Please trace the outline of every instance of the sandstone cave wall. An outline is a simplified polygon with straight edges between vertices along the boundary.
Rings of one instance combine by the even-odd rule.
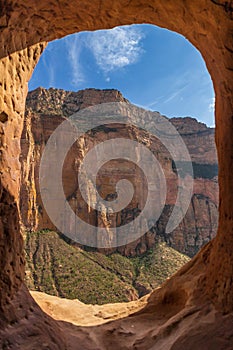
[[[46,42],[82,30],[93,30],[134,23],[151,23],[181,33],[201,52],[213,81],[216,97],[215,111],[216,119],[216,138],[219,166],[219,223],[218,234],[205,251],[201,252],[183,272],[183,277],[176,275],[169,281],[170,298],[164,298],[159,305],[164,311],[172,302],[172,291],[182,289],[183,297],[189,281],[194,283],[188,293],[194,295],[198,304],[202,303],[206,298],[212,302],[218,310],[226,314],[233,310],[233,202],[233,184],[232,180],[233,162],[233,119],[232,115],[233,105],[232,92],[233,88],[232,45],[232,2],[207,0],[189,1],[182,0],[172,1],[153,0],[147,1],[138,0],[132,1],[120,0],[108,2],[83,0],[78,6],[76,1],[43,0],[39,1],[9,0],[1,2],[0,25],[0,128],[0,149],[1,153],[0,164],[1,173],[0,186],[0,250],[1,257],[0,276],[0,295],[1,322],[9,322],[16,319],[20,308],[16,308],[12,301],[22,286],[24,271],[22,239],[20,235],[19,216],[20,156],[20,136],[23,129],[23,119],[27,89],[27,83],[38,60]],[[25,291],[23,306],[27,308],[29,294]],[[37,330],[42,316],[38,310]],[[58,338],[60,344],[58,348],[64,348],[64,343]],[[39,331],[45,333],[48,327],[44,326]],[[201,277],[197,278],[199,271],[198,266],[201,266]],[[148,307],[152,308],[154,304],[150,302]],[[179,278],[185,283],[179,284]],[[166,290],[166,285],[162,292]],[[159,300],[159,296],[154,299]]]

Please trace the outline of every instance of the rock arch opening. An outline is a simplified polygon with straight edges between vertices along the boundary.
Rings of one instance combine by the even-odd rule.
[[[199,249],[216,235],[217,225],[218,188],[217,183],[217,160],[214,141],[214,130],[189,117],[171,119],[187,146],[191,157],[194,174],[194,189],[189,209],[181,223],[173,232],[167,234],[165,229],[177,195],[177,173],[175,161],[149,135],[143,135],[138,131],[132,137],[132,130],[125,131],[118,124],[113,130],[111,126],[96,133],[82,141],[70,153],[63,184],[69,203],[77,215],[87,215],[86,221],[100,227],[104,224],[98,211],[90,211],[91,207],[86,207],[81,195],[77,190],[78,165],[82,157],[93,145],[113,137],[128,137],[140,142],[144,141],[158,158],[165,172],[169,192],[163,212],[157,223],[142,237],[127,245],[105,250],[105,254],[115,253],[106,258],[94,252],[75,250],[69,239],[64,241],[53,232],[35,232],[43,230],[58,230],[47,214],[40,196],[39,171],[41,158],[48,139],[65,117],[69,117],[76,111],[93,104],[125,101],[124,97],[116,89],[123,89],[127,97],[131,95],[137,104],[153,107],[145,96],[149,95],[156,109],[165,108],[168,103],[179,95],[170,108],[172,115],[178,115],[180,104],[186,105],[186,115],[196,115],[195,107],[198,103],[210,125],[211,119],[208,109],[212,99],[212,93],[208,75],[196,50],[182,37],[154,26],[144,25],[130,26],[118,27],[112,30],[76,34],[54,42],[44,52],[29,85],[31,89],[43,85],[52,89],[47,90],[42,88],[29,92],[26,105],[26,114],[21,141],[21,159],[22,179],[20,199],[21,218],[26,231],[26,257],[27,262],[26,279],[29,289],[46,292],[50,294],[68,298],[77,298],[84,302],[99,303],[133,300],[150,292],[188,260],[171,249],[191,257],[197,253]],[[141,175],[135,170],[134,165],[115,161],[99,179],[98,189],[104,197],[109,198],[109,178],[113,184],[118,181],[118,177],[129,178],[135,189],[147,186]],[[146,189],[141,188],[131,204],[114,216],[115,223],[118,227],[133,219],[132,214],[142,210]],[[140,96],[130,91],[137,84],[143,92],[144,100],[140,100]],[[81,87],[91,88],[71,94],[70,90],[79,86],[79,75]],[[107,90],[94,90],[93,85],[99,87],[112,87]],[[136,77],[126,89],[124,82]],[[87,55],[92,55],[95,59],[91,66]],[[166,57],[176,49],[171,62]],[[68,91],[53,89],[65,86]],[[117,261],[123,263],[124,269],[120,269]],[[187,105],[194,108],[192,113],[187,109]],[[137,80],[137,71],[143,78]],[[95,269],[95,273],[91,273],[87,268]],[[155,84],[148,84],[149,77]],[[113,269],[114,262],[119,267]],[[88,66],[90,74],[84,69]],[[180,115],[185,114],[180,109]],[[96,72],[98,68],[103,72]],[[89,48],[88,53],[83,52]]]
[[[55,3],[13,2],[4,4],[2,8],[1,23],[1,97],[0,104],[2,112],[8,116],[8,120],[1,124],[1,267],[0,277],[1,289],[1,341],[3,345],[21,346],[30,340],[30,347],[45,347],[49,344],[56,344],[57,348],[75,348],[78,339],[85,349],[96,348],[97,344],[106,349],[114,342],[118,348],[131,348],[135,346],[148,349],[163,341],[167,344],[164,334],[165,324],[172,328],[175,315],[175,325],[184,323],[184,312],[189,319],[196,316],[199,320],[190,328],[180,328],[176,334],[170,333],[169,339],[174,348],[182,346],[191,348],[203,346],[219,347],[221,342],[225,348],[231,347],[233,298],[232,293],[233,258],[232,251],[233,240],[232,215],[233,192],[231,175],[233,142],[232,133],[232,50],[230,46],[232,26],[232,7],[230,3],[209,1],[190,3],[186,1],[169,2],[165,4],[161,1],[146,3],[133,2],[127,3],[122,0],[106,4],[96,1],[91,4],[85,1],[77,8],[76,3],[71,2],[62,8]],[[95,340],[89,336],[90,330],[77,329],[75,336],[72,328],[69,339],[62,337],[69,330],[69,325],[62,325],[49,318],[34,304],[22,283],[24,276],[23,247],[19,227],[18,197],[20,178],[20,170],[18,158],[20,153],[19,140],[23,125],[24,102],[26,97],[28,80],[43,48],[43,40],[48,41],[78,31],[104,28],[134,23],[152,23],[182,33],[200,50],[213,80],[216,96],[216,141],[218,153],[220,198],[218,235],[198,255],[160,289],[152,294],[146,307],[130,319],[139,325],[141,320],[154,318],[152,324],[140,329],[142,333],[132,332],[129,319],[114,322],[98,330]],[[218,312],[218,317],[211,321],[209,326],[202,327],[200,308],[208,312]],[[115,330],[115,326],[124,328],[125,332]],[[50,326],[57,338],[51,337]],[[161,326],[161,319],[164,327],[155,327],[155,322]],[[42,345],[41,339],[46,340]],[[195,333],[196,337],[189,337]]]

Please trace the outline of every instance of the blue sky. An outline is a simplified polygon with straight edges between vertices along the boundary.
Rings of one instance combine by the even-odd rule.
[[[194,117],[210,126],[214,126],[214,94],[212,82],[201,55],[185,38],[178,34],[155,26],[145,24],[119,27],[109,30],[104,30],[93,32],[80,32],[49,43],[38,64],[29,83],[29,89],[32,90],[40,86],[47,88],[52,87],[75,91],[87,88],[114,88],[120,90],[125,97],[135,104],[151,110],[159,111],[160,113],[169,117],[179,117],[190,116]]]

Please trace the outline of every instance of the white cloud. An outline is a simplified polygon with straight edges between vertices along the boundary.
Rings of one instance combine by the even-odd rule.
[[[48,45],[48,49],[46,53],[41,56],[41,60],[43,65],[46,72],[47,79],[48,83],[48,87],[54,87],[55,83],[55,65],[53,61],[53,57],[50,57],[50,48]]]
[[[177,103],[181,103],[184,99],[182,92],[186,93],[189,88],[191,84],[192,80],[190,73],[190,72],[186,71],[181,74],[174,71],[171,75],[160,78],[159,83],[164,88],[159,92],[163,94],[159,96],[155,96],[153,100],[147,104],[147,108],[157,108],[158,104],[159,105],[161,109],[161,106],[174,104],[174,99]]]
[[[210,102],[208,107],[209,111],[209,112],[213,112],[215,108],[215,98],[214,96],[211,100],[211,102]]]
[[[187,88],[187,84],[185,84],[182,88],[176,89],[178,90],[170,94],[169,97],[168,97],[162,102],[165,104],[173,100],[180,95],[182,91],[183,91]]]
[[[141,45],[141,41],[143,37],[140,29],[134,26],[126,26],[122,27],[117,27],[110,30],[105,30],[97,31],[92,33],[88,33],[86,43],[87,47],[91,50],[95,58],[97,64],[104,73],[108,73],[114,70],[125,67],[138,61],[139,58],[143,52]]]
[[[83,48],[83,42],[82,38],[80,34],[74,34],[74,35],[67,37],[65,42],[67,46],[68,52],[69,61],[71,66],[72,72],[72,78],[73,76],[72,84],[73,86],[78,87],[81,83],[85,82],[85,76],[83,70],[82,63],[81,65],[80,55]]]

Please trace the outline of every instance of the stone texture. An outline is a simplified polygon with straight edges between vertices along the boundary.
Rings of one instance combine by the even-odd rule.
[[[141,0],[132,1],[120,0],[108,2],[84,0],[77,5],[76,1],[41,0],[41,1],[6,0],[1,2],[0,29],[0,78],[0,113],[5,124],[1,122],[1,199],[5,209],[1,211],[0,226],[1,268],[0,272],[1,344],[16,349],[65,349],[77,349],[77,345],[84,349],[112,348],[119,349],[146,348],[167,349],[193,349],[197,348],[232,349],[233,275],[233,184],[232,179],[233,161],[233,124],[232,111],[233,107],[232,92],[233,88],[232,45],[232,2],[223,0],[173,1],[151,0],[146,2]],[[189,263],[178,273],[165,283],[160,291],[155,291],[148,301],[148,306],[134,316],[108,324],[104,330],[101,325],[95,329],[80,329],[65,323],[58,324],[49,318],[43,323],[45,315],[40,310],[36,315],[34,324],[31,319],[25,321],[19,311],[20,304],[23,310],[27,310],[29,302],[35,305],[28,292],[22,293],[22,279],[24,268],[20,261],[23,257],[23,249],[18,220],[19,215],[18,206],[20,176],[19,165],[19,140],[23,125],[24,106],[28,81],[46,41],[52,40],[82,30],[93,30],[131,23],[151,23],[181,33],[201,52],[212,78],[216,96],[216,138],[219,166],[219,224],[217,236]],[[136,333],[131,330],[137,322]]]
[[[0,197],[1,201],[0,208],[0,242],[1,269],[0,288],[2,295],[0,299],[0,308],[9,303],[9,300],[22,283],[24,276],[24,258],[22,253],[23,247],[23,242],[20,231],[18,205],[18,196],[20,180],[20,164],[19,160],[20,146],[20,138],[23,126],[24,112],[24,100],[26,99],[27,91],[26,83],[30,77],[31,71],[35,65],[43,49],[43,45],[41,44],[11,55],[2,59],[0,67],[1,82],[0,85],[0,109],[1,113],[0,132],[1,137],[0,146],[0,172],[1,176],[0,183]]]
[[[158,140],[145,132],[141,132],[135,128],[125,128],[122,124],[106,126],[100,130],[95,131],[76,142],[68,154],[64,165],[63,178],[64,191],[71,207],[84,221],[99,227],[121,226],[130,221],[143,209],[147,195],[147,184],[143,174],[134,163],[125,161],[121,162],[112,160],[98,172],[97,183],[100,195],[106,200],[115,194],[115,184],[121,179],[127,178],[134,186],[135,194],[130,204],[121,212],[111,215],[111,225],[108,221],[108,217],[101,216],[86,203],[80,193],[78,182],[78,173],[85,154],[94,146],[101,142],[120,137],[124,137],[145,144],[159,160],[168,183],[166,206],[161,217],[156,226],[142,238],[118,249],[122,254],[134,256],[143,253],[154,245],[158,238],[164,240],[175,249],[190,256],[195,255],[200,248],[216,235],[218,215],[217,210],[218,202],[217,161],[214,139],[214,130],[188,116],[187,118],[174,118],[170,120],[177,129],[187,145],[194,167],[194,189],[192,201],[185,218],[176,230],[170,234],[165,234],[167,219],[175,204],[177,193],[177,175],[170,155]],[[40,159],[49,137],[65,118],[86,107],[97,104],[109,102],[128,102],[117,90],[101,90],[89,89],[75,93],[52,89],[47,90],[39,88],[27,95],[26,109],[24,127],[21,139],[21,160],[22,180],[20,198],[20,205],[22,222],[27,230],[56,229],[48,217],[40,197],[39,176]],[[85,192],[89,193],[87,182]],[[149,168],[151,159],[147,159]],[[93,200],[95,195],[90,193]]]

